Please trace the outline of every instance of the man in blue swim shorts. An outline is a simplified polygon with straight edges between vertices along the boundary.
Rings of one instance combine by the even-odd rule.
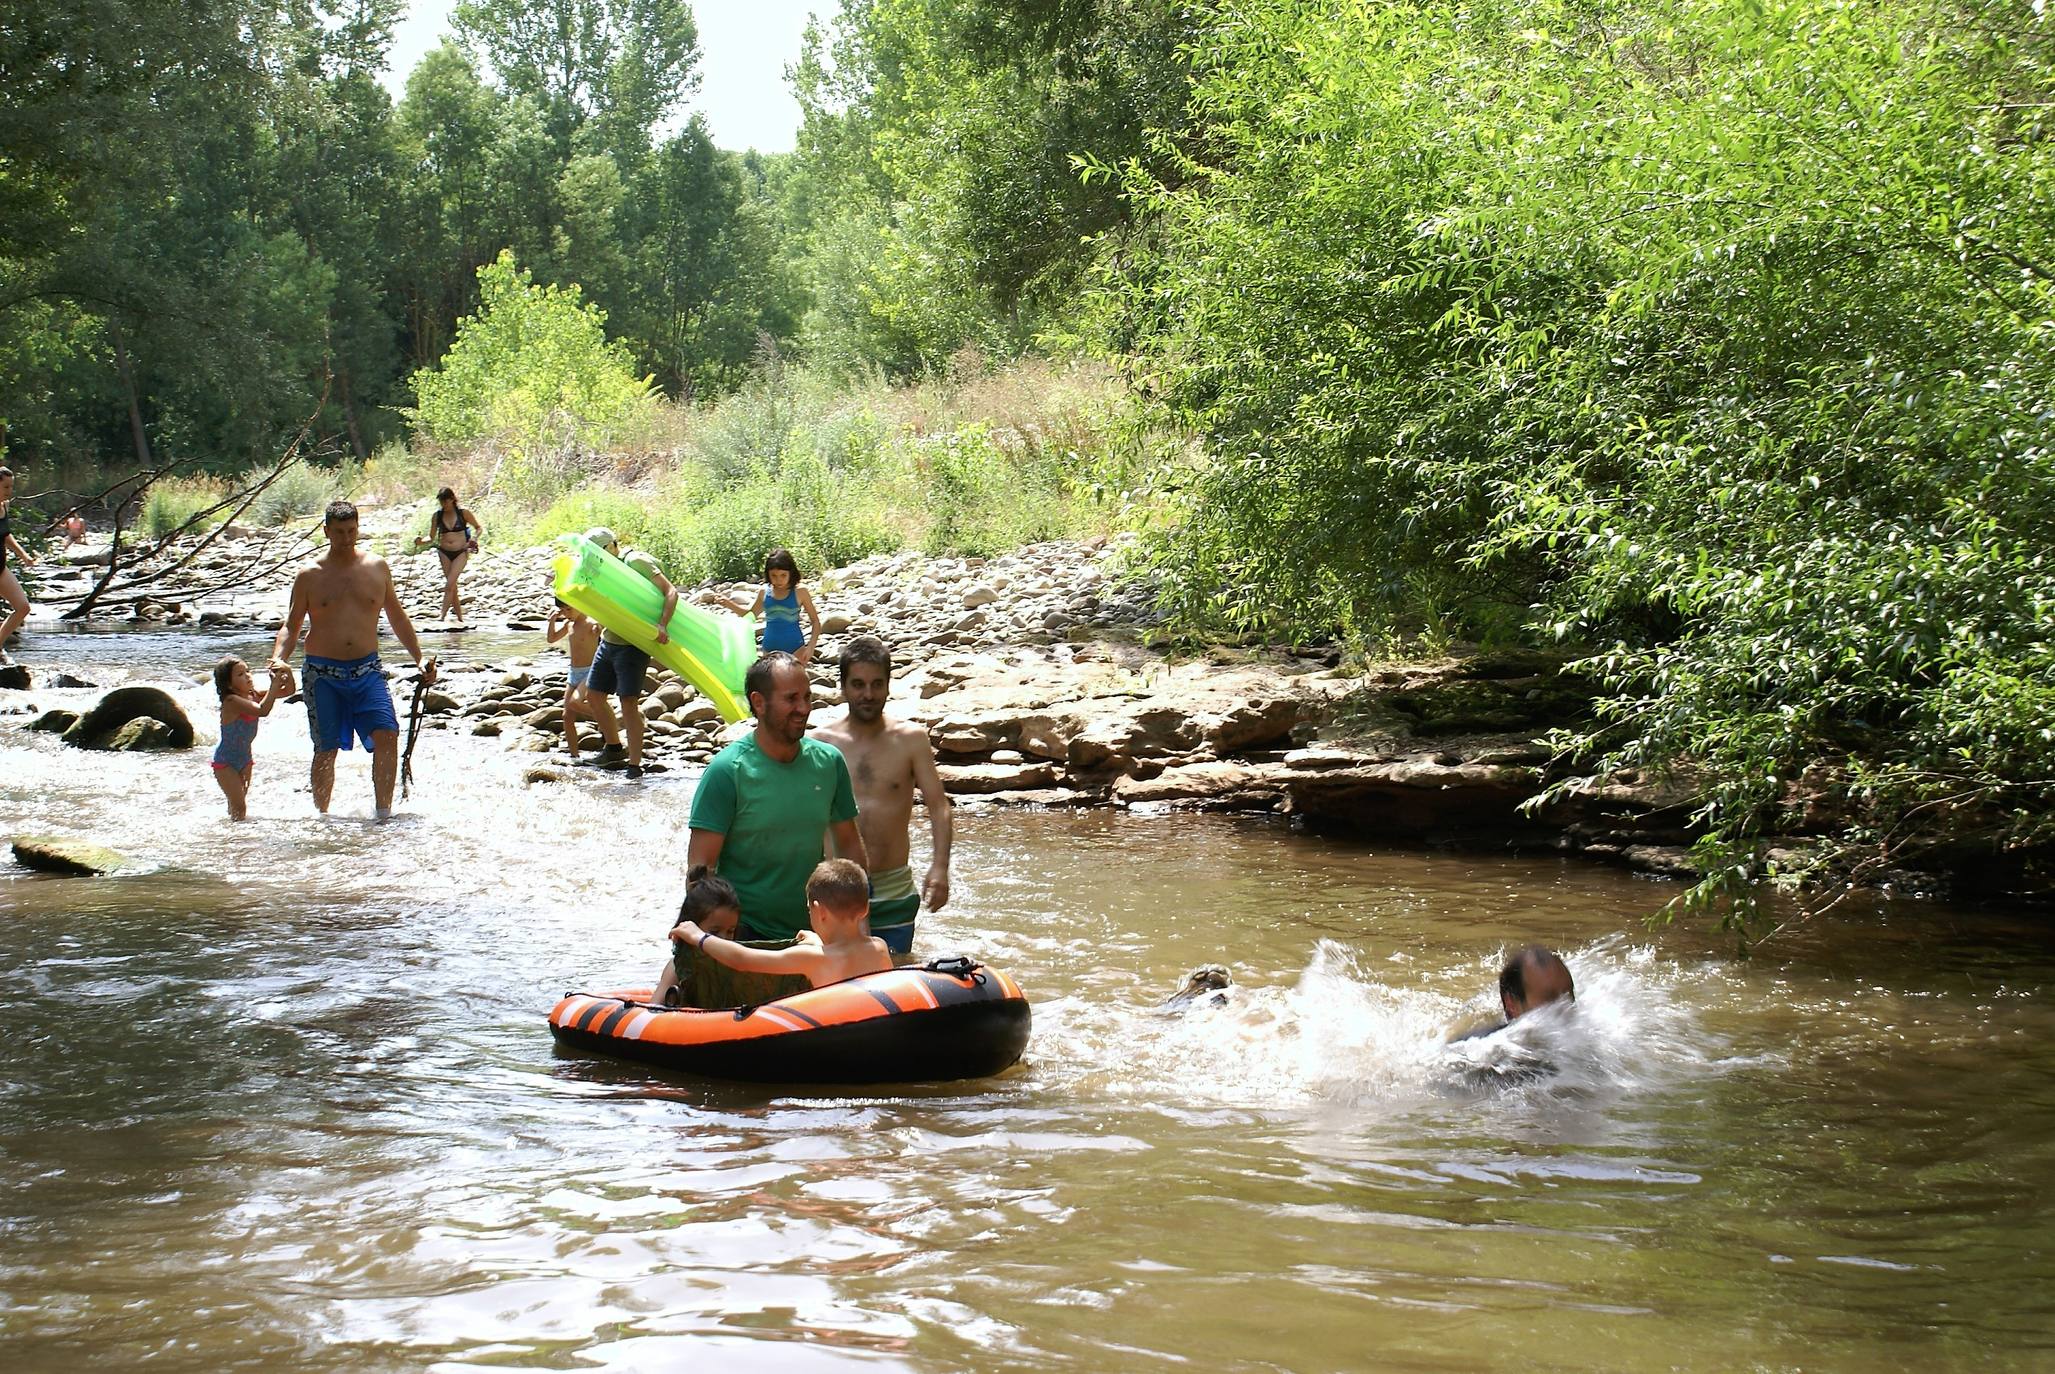
[[[307,626],[303,690],[313,751],[311,786],[316,809],[326,815],[332,792],[337,751],[358,743],[371,752],[376,818],[389,819],[398,766],[398,722],[378,652],[378,622],[381,612],[427,682],[434,682],[435,664],[424,663],[414,628],[399,601],[386,561],[358,550],[359,518],[353,503],[335,501],[326,510],[323,529],[330,545],[322,559],[298,573],[270,663],[274,669],[288,666],[303,625]]]

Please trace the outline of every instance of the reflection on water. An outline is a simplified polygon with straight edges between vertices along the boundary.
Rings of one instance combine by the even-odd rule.
[[[9,1367],[443,1369],[513,1364],[640,1371],[702,1358],[743,1369],[1626,1369],[2046,1367],[2055,1330],[2046,1302],[2055,1109],[2047,937],[2032,923],[1901,906],[1785,933],[1743,965],[1698,932],[1639,930],[1665,890],[1589,867],[1318,842],[1267,822],[972,812],[962,820],[955,902],[921,926],[924,951],[969,950],[1015,973],[1037,1005],[1027,1064],[991,1083],[840,1094],[677,1079],[552,1051],[543,1016],[563,990],[646,980],[676,901],[691,778],[521,787],[517,756],[457,732],[424,736],[407,817],[371,826],[366,761],[345,755],[333,821],[307,814],[304,717],[284,706],[259,734],[252,823],[229,824],[199,751],[183,757],[79,756],[46,737],[0,734],[0,816],[10,829],[86,833],[153,862],[151,872],[85,883],[0,874],[0,982],[8,1061],[0,1092],[0,1342]],[[1567,953],[1580,999],[1498,1037],[1448,1047],[1448,1031],[1489,1014],[1502,950],[1532,937]],[[1227,1003],[1166,1016],[1158,1004],[1197,963],[1234,968]],[[189,681],[224,643],[158,635],[147,652]],[[208,688],[181,693],[210,736]]]

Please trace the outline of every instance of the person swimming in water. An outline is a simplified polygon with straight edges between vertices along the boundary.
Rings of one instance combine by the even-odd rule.
[[[1529,943],[1519,947],[1509,957],[1500,974],[1499,989],[1503,1021],[1470,1028],[1450,1038],[1453,1043],[1495,1034],[1527,1014],[1555,1002],[1575,1002],[1574,980],[1568,967],[1553,951],[1537,943]]]

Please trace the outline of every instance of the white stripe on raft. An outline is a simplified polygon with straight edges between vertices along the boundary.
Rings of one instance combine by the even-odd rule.
[[[645,1028],[654,1018],[654,1014],[646,1010],[637,1012],[618,1032],[621,1037],[630,1040],[639,1040]]]
[[[767,1006],[759,1006],[755,1014],[770,1020],[788,1030],[797,1031],[811,1028],[805,1022]]]

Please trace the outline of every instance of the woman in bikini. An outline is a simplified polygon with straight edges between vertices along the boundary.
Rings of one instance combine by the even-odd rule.
[[[433,543],[437,549],[445,578],[441,619],[462,619],[460,596],[458,588],[460,575],[470,555],[478,550],[478,538],[483,532],[482,524],[468,509],[462,508],[452,488],[445,486],[437,492],[438,508],[431,518],[431,535],[415,540],[417,548]]]

